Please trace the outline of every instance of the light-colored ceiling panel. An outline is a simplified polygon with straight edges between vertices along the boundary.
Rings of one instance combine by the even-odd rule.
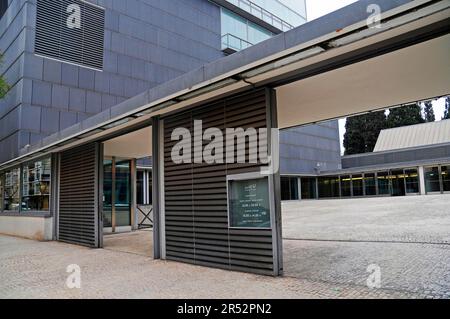
[[[113,139],[104,142],[104,155],[109,157],[113,157],[111,156],[127,159],[138,159],[152,156],[152,127],[148,127]]]
[[[352,115],[434,97],[450,94],[450,34],[397,51],[328,72],[277,88],[277,96],[278,118],[280,128],[284,128]]]

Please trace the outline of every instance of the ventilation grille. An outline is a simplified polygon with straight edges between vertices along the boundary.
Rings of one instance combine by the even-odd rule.
[[[97,228],[98,222],[97,218],[98,214],[97,201],[97,174],[96,161],[97,148],[95,144],[91,144],[61,153],[60,168],[59,212],[58,221],[58,240],[61,241],[91,247],[98,247],[98,233]]]
[[[37,7],[35,53],[41,55],[97,69],[103,69],[103,64],[104,29],[105,13],[103,9],[80,0],[37,0]],[[75,8],[80,8],[75,12],[67,9]],[[79,16],[75,13],[80,12]]]
[[[164,165],[166,250],[167,259],[227,269],[273,275],[273,251],[271,230],[249,229],[228,229],[227,197],[226,176],[231,175],[259,171],[261,164],[174,164],[171,159],[172,148],[177,142],[171,140],[172,130],[182,127],[188,129],[192,132],[194,120],[203,120],[203,130],[214,127],[222,130],[225,136],[225,128],[266,128],[266,104],[265,91],[261,90],[229,99],[223,102],[207,105],[185,113],[170,116],[164,119],[164,145],[165,161]],[[248,147],[246,149],[248,157]]]

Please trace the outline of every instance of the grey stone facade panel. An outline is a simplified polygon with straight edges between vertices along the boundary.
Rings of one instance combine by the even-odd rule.
[[[29,143],[32,134],[34,141],[55,131],[56,127],[63,129],[70,125],[96,114],[140,93],[223,56],[220,47],[220,11],[218,7],[206,0],[187,1],[183,0],[162,1],[156,0],[94,0],[88,1],[105,8],[104,69],[99,71],[44,58],[34,55],[34,45],[36,10],[36,0],[18,0],[12,2],[6,14],[0,21],[0,52],[5,53],[4,62],[0,69],[0,74],[4,74],[13,86],[7,97],[0,102],[0,128],[7,119],[6,115],[23,104],[27,105],[24,109],[45,110],[31,126],[27,117],[21,121],[25,124],[17,127],[0,130],[0,148],[4,150],[0,156],[0,163],[19,154],[20,135],[26,136]],[[58,123],[43,123],[50,118]]]

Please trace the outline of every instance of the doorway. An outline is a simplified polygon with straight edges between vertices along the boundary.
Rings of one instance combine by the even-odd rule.
[[[103,180],[102,184],[103,196],[102,206],[103,228],[103,249],[142,255],[148,257],[153,257],[153,233],[151,197],[151,181],[150,175],[152,164],[152,127],[150,126],[107,140],[103,142]]]
[[[132,230],[132,225],[131,210],[132,204],[131,200],[132,196],[131,173],[131,161],[119,159],[113,156],[111,159],[104,159],[103,168],[104,173],[103,188],[103,231],[105,234],[112,233],[128,232]]]

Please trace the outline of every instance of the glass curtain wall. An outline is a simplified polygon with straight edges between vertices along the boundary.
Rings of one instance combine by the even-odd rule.
[[[268,39],[273,36],[273,33],[257,25],[234,13],[226,9],[222,8],[221,11],[221,22],[222,44],[222,49],[230,48],[239,51],[258,43]]]
[[[367,173],[369,174],[364,174],[365,196],[373,196],[377,195],[376,182],[375,174],[373,173]]]
[[[417,169],[405,169],[405,174],[406,193],[409,194],[419,194],[420,192],[420,184],[419,177]]]
[[[112,227],[112,180],[113,182],[112,173],[112,160],[104,160],[103,183],[103,226],[106,227]]]
[[[377,174],[378,194],[381,195],[389,195],[391,194],[390,185],[389,172],[378,172]]]
[[[116,185],[115,189],[116,197],[115,195],[116,201],[115,203],[116,207],[116,226],[120,227],[123,226],[131,226],[131,161],[122,161],[116,163]]]
[[[282,177],[281,180],[281,194],[282,200],[298,200],[299,198],[298,182],[298,178],[294,177]]]
[[[437,167],[426,167],[424,168],[425,174],[426,193],[437,193],[441,191],[440,186],[440,180],[439,167],[435,166]]]
[[[341,176],[341,196],[344,197],[351,197],[352,195],[352,181],[350,176]]]
[[[25,163],[18,167],[4,171],[0,177],[0,211],[16,213],[43,212],[50,212],[51,182],[51,158],[49,157]]]
[[[2,212],[4,208],[3,209],[4,203],[4,174],[0,174],[0,212]]]
[[[4,211],[19,212],[20,208],[20,168],[15,168],[5,172],[5,178],[4,193],[5,191],[4,200]]]
[[[352,175],[352,179],[353,195],[355,197],[359,197],[364,196],[363,177],[362,175]]]
[[[445,165],[447,166],[441,166],[441,172],[443,188],[443,192],[450,192],[450,165]]]
[[[396,170],[392,171],[390,176],[392,188],[392,195],[395,196],[405,196],[405,178],[404,171],[402,170]]]
[[[309,178],[307,177],[303,178],[302,176],[301,181],[301,199],[315,199],[317,198],[316,189],[316,178],[313,177]]]
[[[22,211],[49,211],[50,203],[50,194],[51,172],[51,162],[50,158],[49,158],[33,162],[23,165],[22,170]]]
[[[335,198],[340,197],[340,180],[338,176],[334,177],[333,176],[329,177],[322,177],[318,178],[319,192],[319,198]]]
[[[114,232],[115,227],[131,226],[131,161],[117,161],[114,159],[104,159],[103,186],[104,199],[103,206],[103,221],[104,227],[108,228],[112,227]]]

